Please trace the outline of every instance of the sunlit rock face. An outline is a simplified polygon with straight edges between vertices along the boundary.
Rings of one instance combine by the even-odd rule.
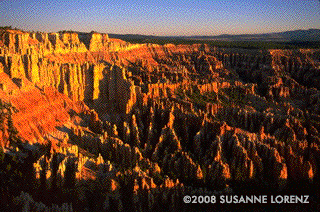
[[[107,34],[66,32],[52,33],[31,33],[14,30],[2,30],[0,36],[0,85],[1,113],[5,118],[1,119],[0,142],[2,147],[13,150],[11,119],[22,141],[33,157],[35,173],[35,185],[43,188],[44,196],[54,188],[63,193],[66,189],[74,192],[72,198],[80,203],[72,206],[75,211],[92,210],[126,211],[131,210],[141,211],[160,210],[164,206],[169,210],[181,209],[183,195],[192,194],[227,194],[231,192],[291,191],[293,185],[316,186],[319,179],[320,157],[320,119],[319,50],[270,50],[266,51],[241,49],[215,48],[207,44],[180,45],[132,44],[117,39],[109,38]],[[31,194],[21,193],[16,202],[17,207],[24,207],[26,199],[30,202],[29,207],[51,209],[40,204],[41,200],[28,198]],[[15,109],[10,107],[4,103],[11,104]],[[65,202],[58,198],[57,202]]]

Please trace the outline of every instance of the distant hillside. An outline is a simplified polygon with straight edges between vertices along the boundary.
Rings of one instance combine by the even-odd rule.
[[[320,41],[320,29],[309,29],[307,30],[298,30],[281,32],[277,33],[255,34],[230,35],[208,36],[193,36],[187,37],[185,38],[198,39],[221,40],[230,41],[265,41],[286,42],[301,42],[316,41]]]
[[[300,30],[288,31],[276,33],[255,34],[251,34],[231,35],[226,34],[215,36],[155,36],[149,35],[127,34],[123,35],[119,34],[109,34],[110,38],[111,37],[117,38],[129,41],[135,40],[135,41],[139,40],[141,41],[143,40],[147,42],[150,40],[161,40],[174,39],[197,40],[206,40],[229,41],[260,41],[283,42],[311,42],[320,41],[320,29],[309,29],[307,30]]]

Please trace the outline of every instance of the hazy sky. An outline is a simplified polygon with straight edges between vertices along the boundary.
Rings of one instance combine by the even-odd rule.
[[[100,32],[126,34],[171,35],[208,35],[231,34],[275,32],[299,29],[320,28],[320,0],[181,0],[177,1],[163,0],[129,0],[119,1],[97,0],[86,1],[72,0],[59,0],[61,1],[47,0],[32,1],[26,0],[0,0],[0,26],[5,26],[9,25],[26,30],[42,31],[49,32],[63,30],[72,30],[88,32],[94,30]]]

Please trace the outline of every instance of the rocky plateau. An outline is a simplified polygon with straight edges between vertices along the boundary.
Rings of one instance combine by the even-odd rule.
[[[180,45],[134,44],[111,38],[107,34],[66,32],[53,33],[27,32],[16,30],[1,30],[0,35],[0,98],[1,102],[0,143],[7,161],[18,158],[18,164],[30,164],[27,169],[22,167],[21,190],[2,190],[2,204],[11,205],[18,210],[28,207],[30,211],[125,211],[196,210],[198,206],[183,203],[183,195],[256,194],[271,194],[280,193],[309,194],[313,197],[310,207],[320,207],[319,195],[320,165],[320,49],[266,50],[220,48],[204,44]],[[219,209],[220,205],[200,206]]]

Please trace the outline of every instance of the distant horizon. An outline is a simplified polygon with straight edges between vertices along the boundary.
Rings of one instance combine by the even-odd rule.
[[[281,31],[272,32],[260,33],[252,33],[234,34],[226,34],[208,35],[174,35],[170,36],[160,35],[142,34],[136,34],[128,33],[124,34],[112,33],[106,33],[108,34],[125,35],[134,35],[149,36],[166,37],[210,37],[217,36],[230,35],[234,36],[241,35],[258,35],[265,34],[282,33],[292,31],[301,31],[316,30],[320,30],[320,26],[319,28],[300,29],[289,30]],[[82,32],[85,33],[91,33],[89,32]],[[62,31],[64,30],[60,30],[58,31]],[[66,31],[68,31],[67,29]],[[70,31],[72,31],[71,29]]]
[[[0,25],[12,26],[27,31],[54,32],[68,30],[82,32],[98,31],[102,33],[127,35],[125,34],[152,36],[214,36],[225,35],[260,34],[274,33],[299,30],[320,29],[320,1],[316,0],[301,1],[297,0],[264,0],[256,2],[252,0],[221,0],[217,1],[209,0],[181,0],[178,2],[165,0],[160,2],[156,0],[125,0],[118,2],[103,0],[82,1],[78,0],[53,1],[45,0],[38,2],[27,0],[16,1],[8,0],[0,1],[0,12],[2,16],[0,21]]]
[[[94,32],[103,34],[114,35],[129,35],[146,36],[165,37],[211,37],[227,35],[235,36],[246,35],[253,35],[272,34],[281,33],[293,31],[303,31],[316,30],[320,30],[320,26],[319,28],[299,29],[289,30],[273,32],[259,33],[255,33],[235,34],[228,34],[208,35],[159,35],[143,34],[123,33],[124,34],[118,33],[101,32],[93,30],[89,31],[68,30],[66,29],[54,31],[48,31],[32,30],[28,30],[20,28],[13,26],[0,26],[0,28],[9,27],[11,27],[12,30],[20,30],[26,32],[37,32],[52,33],[56,33],[65,31],[68,32],[85,33],[89,33]]]

